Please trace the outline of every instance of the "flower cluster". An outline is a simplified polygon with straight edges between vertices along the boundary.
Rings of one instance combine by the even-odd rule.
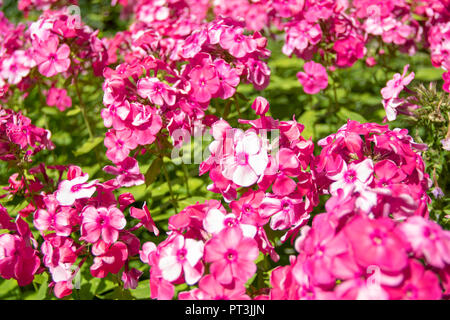
[[[260,120],[239,120],[244,124],[249,124],[253,127],[245,131],[231,127],[226,121],[220,120],[211,125],[211,132],[214,140],[209,147],[211,154],[200,166],[200,175],[208,172],[213,184],[208,187],[210,191],[223,194],[225,200],[229,202],[237,197],[238,190],[249,188],[239,201],[247,198],[246,202],[265,219],[271,218],[270,227],[275,230],[289,230],[286,236],[297,233],[300,227],[308,221],[309,214],[318,201],[316,187],[310,168],[313,160],[314,145],[311,139],[307,140],[301,136],[304,126],[296,121],[279,121],[261,114]],[[259,97],[255,101],[253,105],[256,110],[261,110],[261,104],[268,105],[268,102]],[[253,193],[252,187],[257,187],[259,194],[265,194],[262,198]],[[268,134],[273,135],[270,139]]]
[[[3,161],[14,161],[18,162],[22,161],[31,162],[31,157],[43,149],[52,150],[54,146],[50,139],[51,133],[47,130],[37,127],[31,123],[31,120],[19,112],[17,113],[12,110],[4,108],[0,105],[0,159]]]
[[[316,170],[321,193],[330,193],[331,197],[327,203],[331,212],[335,212],[337,219],[344,218],[355,210],[360,214],[376,217],[391,217],[395,220],[402,220],[410,216],[417,215],[427,217],[428,213],[427,204],[430,200],[426,192],[431,185],[431,180],[425,170],[425,165],[419,153],[426,149],[426,145],[415,143],[406,129],[399,129],[389,130],[387,126],[370,123],[364,124],[349,120],[337,133],[320,140],[318,144],[323,148],[318,159]],[[344,209],[347,203],[351,211]]]
[[[15,86],[21,91],[27,92],[37,85],[41,91],[46,87],[50,88],[48,105],[56,106],[62,110],[71,105],[65,97],[67,95],[64,89],[55,88],[57,82],[54,76],[59,75],[66,79],[77,79],[78,75],[90,69],[97,76],[101,76],[103,68],[108,64],[108,55],[105,47],[97,36],[98,32],[83,24],[79,15],[70,13],[68,8],[53,11],[47,10],[38,19],[27,27],[22,24],[16,26],[10,23],[1,12],[0,16],[2,47],[2,56],[0,60],[0,84],[3,96],[13,95],[12,90],[8,87]],[[35,69],[45,78],[41,78],[36,74]],[[44,2],[39,5],[45,7]]]
[[[419,216],[413,216],[404,221],[395,221],[386,216],[373,219],[359,215],[353,215],[344,222],[338,224],[330,218],[330,212],[315,216],[311,227],[305,227],[294,245],[299,254],[291,257],[289,265],[277,268],[272,271],[270,280],[272,287],[267,298],[274,299],[378,299],[408,299],[417,300],[446,298],[449,293],[448,268],[450,232],[444,230],[436,223]]]

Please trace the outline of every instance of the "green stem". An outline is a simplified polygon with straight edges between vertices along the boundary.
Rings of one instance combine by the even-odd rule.
[[[187,170],[186,165],[183,163],[182,165],[183,173],[185,181],[186,188],[187,194],[190,198],[191,195],[189,187],[189,183],[187,182],[189,182],[188,177],[189,176]]]
[[[75,88],[77,95],[79,103],[79,107],[83,116],[86,127],[87,127],[90,139],[93,139],[94,137],[93,131],[91,125],[87,116],[87,110],[85,105],[82,99],[81,93],[79,89],[78,82],[78,76],[75,76],[74,78],[74,82]]]
[[[177,201],[175,198],[172,187],[169,175],[163,159],[164,157],[162,151],[159,146],[158,142],[156,142],[156,145],[155,143],[158,153],[159,151],[159,156],[162,161],[162,168],[167,184],[168,184],[169,192],[170,193],[172,202],[177,213],[178,211],[178,206]]]
[[[241,115],[239,104],[238,100],[236,96],[234,96],[234,102],[238,115],[239,118],[242,118]]]
[[[40,78],[37,78],[37,83],[39,94],[39,98],[41,106],[42,107],[44,107],[46,104],[44,97],[42,94],[41,82]],[[44,124],[45,127],[48,131],[49,129],[47,115],[44,113],[43,112]]]

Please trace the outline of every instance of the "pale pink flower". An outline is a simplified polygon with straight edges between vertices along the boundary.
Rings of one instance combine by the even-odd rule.
[[[450,137],[443,139],[440,141],[442,145],[442,148],[445,150],[450,151]]]
[[[400,230],[405,234],[405,238],[411,245],[415,253],[420,257],[425,257],[425,260],[431,265],[438,268],[443,268],[450,263],[450,231],[443,230],[441,226],[432,220],[427,220],[420,216],[414,216],[409,218],[399,226]]]
[[[10,84],[14,85],[18,84],[21,80],[29,74],[30,68],[27,64],[27,60],[30,61],[34,61],[25,55],[27,54],[22,50],[16,50],[10,57],[3,60],[1,65],[0,72],[0,76],[4,79]]]
[[[240,130],[235,130],[234,132],[233,139],[234,145],[230,154],[225,154],[222,163],[222,173],[224,177],[243,187],[247,187],[256,183],[263,173],[267,166],[269,161],[268,160],[267,150],[261,138],[253,131],[248,131],[244,132]]]
[[[393,99],[398,98],[399,95],[402,90],[413,80],[415,75],[413,71],[407,76],[406,74],[408,70],[409,66],[410,65],[405,65],[404,67],[403,74],[396,73],[393,78],[393,79],[388,81],[385,88],[381,89],[381,93],[383,97],[383,99]]]

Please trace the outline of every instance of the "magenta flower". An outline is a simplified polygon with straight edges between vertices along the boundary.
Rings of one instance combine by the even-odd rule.
[[[20,286],[24,286],[29,284],[34,280],[34,275],[37,271],[40,265],[40,260],[36,255],[36,251],[27,244],[25,240],[18,235],[6,234],[0,234],[0,276],[6,279],[15,278]]]
[[[201,103],[209,102],[210,99],[216,94],[220,87],[220,82],[215,67],[212,65],[207,65],[201,66],[197,65],[196,67],[191,70],[189,74],[192,91],[193,98]]]
[[[122,187],[128,187],[140,185],[145,182],[144,175],[140,171],[138,163],[136,159],[131,157],[127,157],[126,159],[121,162],[117,164],[117,167],[111,166],[106,166],[102,169],[106,172],[110,174],[117,175],[116,182]]]
[[[251,106],[252,109],[255,110],[256,114],[259,115],[265,115],[269,110],[269,103],[264,97],[258,96],[254,101]]]
[[[443,74],[442,76],[444,81],[443,87],[443,90],[449,93],[450,93],[450,72],[448,71],[444,73]]]
[[[65,89],[51,88],[50,88],[47,95],[47,105],[51,106],[55,106],[61,111],[63,111],[72,106],[72,102],[71,98],[67,95],[67,91]]]
[[[405,273],[406,274],[406,278],[400,287],[396,287],[392,288],[386,287],[390,295],[390,298],[394,300],[402,299],[419,300],[438,300],[442,298],[442,290],[439,284],[439,278],[430,270],[426,270],[420,262],[410,259],[409,261],[409,265]]]
[[[239,228],[227,228],[220,233],[214,236],[205,246],[205,261],[211,263],[210,270],[219,283],[226,285],[231,284],[235,279],[239,281],[245,282],[255,273],[256,269],[255,261],[259,254],[258,246],[254,239],[245,237]]]
[[[64,44],[58,47],[59,41],[56,36],[52,36],[43,42],[39,42],[38,48],[35,48],[34,55],[33,57],[36,61],[38,65],[38,69],[41,74],[47,77],[51,77],[59,73],[67,71],[70,65],[71,61],[69,57],[70,53],[70,49],[68,45]]]
[[[134,268],[132,268],[132,269],[128,271],[124,271],[122,274],[121,280],[123,281],[124,285],[123,284],[124,289],[136,289],[138,285],[138,281],[143,272],[138,270]]]
[[[167,281],[172,282],[178,279],[184,271],[184,277],[187,284],[192,285],[198,282],[203,273],[203,266],[200,260],[203,256],[204,245],[202,241],[198,241],[193,239],[185,238],[181,235],[175,235],[175,237],[161,249],[158,266],[162,273],[162,277]]]
[[[133,136],[133,132],[128,129],[117,131],[108,131],[104,140],[104,145],[108,148],[106,154],[109,159],[115,163],[119,163],[125,160],[128,156],[130,151],[136,148],[138,144],[137,139]]]
[[[199,281],[198,288],[192,290],[188,292],[180,292],[178,298],[181,300],[248,300],[251,298],[246,294],[246,290],[244,284],[239,282],[235,282],[233,286],[224,286],[213,277],[212,275],[208,274]]]
[[[82,213],[83,221],[82,219],[81,233],[84,240],[91,243],[95,243],[101,239],[106,243],[109,244],[116,242],[119,237],[119,231],[123,229],[126,224],[126,220],[122,212],[114,206],[96,208],[92,206],[86,206]]]
[[[73,213],[72,209],[67,207],[59,208],[59,203],[53,195],[48,195],[44,200],[46,206],[46,210],[42,209],[37,210],[34,214],[34,224],[37,229],[42,232],[51,230],[55,230],[56,234],[60,236],[69,236],[73,227],[71,222]]]
[[[228,27],[222,32],[220,36],[220,46],[230,52],[230,54],[237,58],[241,58],[250,53],[256,50],[257,46],[255,39],[244,35],[242,28],[236,28]]]
[[[157,236],[159,235],[159,231],[154,222],[146,203],[145,202],[142,209],[141,209],[133,207],[130,208],[130,215],[134,218],[139,219],[144,227],[149,231],[154,233],[156,237]]]
[[[338,40],[334,43],[333,50],[337,53],[336,64],[339,67],[351,67],[358,59],[362,59],[365,54],[365,48],[363,40],[352,36],[346,37],[348,38]]]
[[[166,84],[162,82],[157,78],[151,77],[153,78],[143,78],[138,81],[137,86],[137,91],[140,96],[144,98],[148,98],[151,102],[157,105],[162,106],[166,104],[170,106],[174,105],[176,100],[176,93],[171,87]]]
[[[97,246],[93,246],[92,252],[95,256],[93,265],[89,268],[93,277],[102,278],[106,277],[108,273],[117,274],[124,265],[128,257],[128,253],[127,246],[122,242],[117,242],[112,245],[111,246],[102,241],[100,241]]]
[[[363,267],[368,267],[372,265],[376,265],[383,271],[390,273],[394,273],[399,272],[407,266],[408,258],[406,250],[406,245],[403,239],[394,230],[394,223],[392,219],[388,218],[382,218],[375,220],[362,217],[358,217],[346,225],[344,231],[352,247],[356,262]]]
[[[305,93],[310,94],[315,94],[326,88],[328,85],[328,77],[327,72],[325,67],[320,64],[313,61],[309,61],[304,64],[304,68],[305,72],[297,72],[297,78],[304,88]]]
[[[236,68],[232,68],[225,60],[221,59],[215,59],[214,63],[220,82],[221,87],[219,96],[223,99],[227,99],[233,96],[240,81],[240,75]]]

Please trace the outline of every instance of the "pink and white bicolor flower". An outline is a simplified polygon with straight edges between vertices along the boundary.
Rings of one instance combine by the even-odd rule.
[[[257,229],[254,225],[248,224],[242,224],[238,219],[233,213],[225,214],[221,211],[216,209],[210,209],[207,213],[203,221],[203,225],[206,231],[212,234],[218,233],[226,228],[240,228],[244,236],[247,237],[252,238],[256,235]]]
[[[58,189],[56,193],[56,198],[60,205],[67,206],[71,206],[77,199],[88,198],[92,196],[96,190],[96,186],[97,180],[92,181],[88,183],[86,182],[89,178],[89,174],[85,174],[70,180],[65,180],[60,183]]]
[[[354,191],[359,192],[365,190],[367,185],[371,184],[373,177],[373,163],[371,159],[367,159],[357,164],[353,162],[348,165],[344,162],[343,163],[341,171],[335,175],[329,176],[330,179],[336,181],[330,185],[330,194],[336,194],[338,189],[343,189],[345,196]]]
[[[256,183],[263,174],[268,164],[269,160],[268,161],[267,147],[263,145],[262,139],[253,131],[248,131],[244,132],[240,130],[236,130],[233,138],[234,142],[234,150],[230,153],[226,153],[222,162],[222,172],[223,176],[240,186],[247,187]]]
[[[202,241],[198,241],[193,239],[186,239],[181,235],[176,235],[173,240],[162,248],[161,251],[158,266],[162,273],[162,277],[167,281],[172,282],[178,279],[183,271],[185,280],[188,285],[192,285],[199,281],[203,273],[203,267],[201,264],[200,260],[203,256],[204,245]]]

